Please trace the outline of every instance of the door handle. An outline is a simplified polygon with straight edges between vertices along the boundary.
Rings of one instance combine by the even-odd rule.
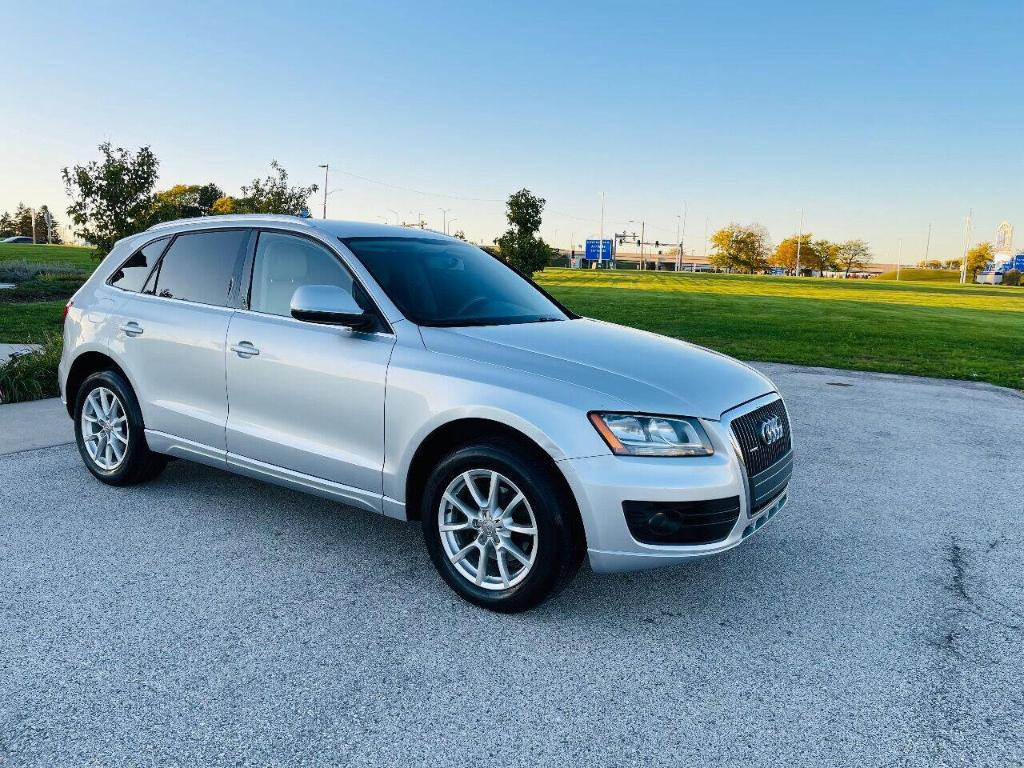
[[[251,342],[246,341],[242,341],[237,344],[231,346],[231,351],[235,352],[240,358],[247,359],[260,354],[259,349],[254,346]]]
[[[144,330],[136,321],[130,321],[120,325],[120,330],[130,337],[138,336],[143,334]]]

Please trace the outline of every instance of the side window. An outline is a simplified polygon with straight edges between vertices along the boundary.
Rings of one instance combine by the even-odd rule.
[[[128,258],[113,274],[109,280],[109,284],[126,291],[139,292],[167,244],[168,238],[162,238],[148,244]]]
[[[161,262],[152,292],[158,296],[211,305],[227,305],[230,291],[238,266],[245,255],[251,232],[244,230],[228,230],[179,235],[173,242]]]
[[[324,247],[305,238],[270,232],[263,232],[259,235],[254,262],[250,298],[250,309],[257,312],[290,317],[290,303],[295,290],[304,285],[332,285],[340,287],[349,292],[353,291],[353,280],[349,272],[338,260],[336,256]]]

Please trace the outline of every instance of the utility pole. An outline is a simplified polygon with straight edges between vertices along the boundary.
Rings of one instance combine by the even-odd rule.
[[[924,255],[924,265],[927,269],[927,264],[929,255],[930,245],[930,239],[932,227],[932,223],[930,221],[928,225],[926,243],[926,247]]]
[[[641,222],[640,255],[641,271],[646,269],[644,257],[645,223],[644,219]]]
[[[600,221],[599,244],[599,248],[598,252],[599,256],[599,265],[603,258],[604,239],[603,237],[605,210],[605,192],[601,192],[601,214]]]
[[[899,281],[900,277],[901,262],[902,246],[902,241],[901,237],[898,241],[897,269],[896,272],[896,281]]]
[[[677,256],[676,263],[676,270],[679,271],[681,263],[681,255],[682,249],[681,245],[680,224],[681,216],[677,214],[677,225],[676,240],[679,252]]]
[[[329,166],[328,164],[323,164],[318,166],[319,168],[323,168],[325,172],[324,178],[323,197],[323,218],[326,219],[327,217],[328,176]]]
[[[677,230],[677,241],[679,248],[676,265],[676,271],[680,271],[681,267],[684,250],[688,205],[687,201],[683,200],[682,229],[681,233]],[[678,215],[677,217],[677,226],[678,224]]]
[[[438,208],[438,210],[442,212],[443,218],[443,224],[442,231],[447,235],[447,213],[451,211],[451,209]]]
[[[707,258],[708,248],[708,239],[709,217],[705,217],[704,234],[704,244],[703,255],[705,259]]]
[[[971,209],[965,221],[965,225],[964,246],[961,265],[960,283],[965,285],[967,274],[967,256],[970,246],[970,242],[972,231],[973,208]]]
[[[802,208],[800,210],[800,221],[797,236],[797,249],[796,253],[795,276],[800,277],[800,255],[802,239],[802,231],[804,227],[804,212]]]

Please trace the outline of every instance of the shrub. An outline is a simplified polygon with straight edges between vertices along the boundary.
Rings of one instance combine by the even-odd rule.
[[[62,353],[62,336],[57,333],[49,333],[44,337],[41,349],[0,362],[0,403],[9,403],[40,399],[59,395],[57,367]]]
[[[1002,285],[1019,286],[1021,283],[1021,271],[1012,268],[1003,274]]]
[[[58,300],[66,300],[88,279],[89,271],[62,264],[47,264],[18,261],[0,263],[0,283],[13,283],[17,287],[0,291],[0,303],[8,304]]]

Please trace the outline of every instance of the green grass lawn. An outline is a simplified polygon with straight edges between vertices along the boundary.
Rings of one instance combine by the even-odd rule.
[[[1024,390],[1024,288],[927,283],[701,274],[551,269],[537,275],[538,281],[557,298],[579,314],[636,327],[690,341],[745,359],[983,381]]]
[[[580,314],[632,326],[691,341],[745,359],[977,380],[1024,390],[1024,288],[967,285],[943,282],[846,280],[658,272],[549,269],[537,276],[539,282],[561,301]],[[38,341],[48,331],[59,330],[64,299],[26,303],[0,302],[0,342]],[[88,248],[0,245],[0,261],[4,260],[7,248],[31,251],[30,256],[18,254],[13,259],[39,262],[44,254],[58,266],[96,267]],[[58,284],[27,282],[22,290],[52,291]]]
[[[14,280],[18,288],[0,291],[0,343],[41,342],[45,334],[60,331],[63,308],[67,300],[99,263],[93,256],[94,249],[82,247],[0,243],[0,276],[5,272],[5,267],[19,271],[37,272],[40,265],[53,270],[24,280]]]
[[[901,268],[899,276],[900,281],[959,283],[961,273],[957,270],[941,270],[910,268]],[[896,280],[896,270],[880,273],[875,280]]]
[[[14,343],[41,342],[47,332],[61,332],[63,309],[66,304],[65,300],[28,303],[0,303],[0,343]]]
[[[75,267],[91,271],[100,263],[93,255],[95,249],[75,246],[67,246],[0,243],[0,263],[13,261],[35,263],[53,264],[55,268],[60,267]]]

